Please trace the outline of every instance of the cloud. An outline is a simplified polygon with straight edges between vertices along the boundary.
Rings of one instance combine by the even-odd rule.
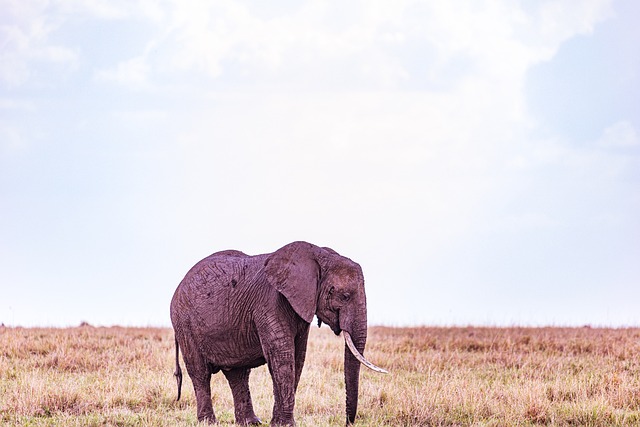
[[[149,80],[150,66],[147,62],[144,57],[137,57],[118,63],[113,69],[101,70],[96,72],[96,79],[123,85],[136,90],[150,89],[151,85]]]
[[[120,0],[84,0],[81,2],[71,2],[62,0],[55,2],[57,6],[63,14],[76,14],[104,20],[118,20],[126,18],[131,15],[130,11],[140,2],[138,1],[129,2]]]
[[[73,3],[59,1],[34,3],[29,8],[18,2],[10,2],[8,23],[1,26],[5,41],[0,78],[10,85],[22,85],[32,76],[31,69],[39,62],[64,64],[67,71],[77,66],[80,57],[77,49],[51,42],[51,35],[82,16],[105,21],[140,21],[154,26],[153,37],[139,54],[102,67],[96,74],[99,79],[119,83],[129,87],[153,84],[178,73],[197,73],[214,80],[286,88],[324,89],[331,87],[396,90],[419,80],[444,78],[463,63],[466,77],[501,81],[504,91],[518,89],[520,77],[532,63],[549,59],[565,39],[591,31],[594,24],[610,15],[610,0],[593,0],[576,5],[569,2],[543,2],[527,9],[503,5],[499,2],[427,3],[408,1],[389,3],[379,1],[367,2],[366,7],[354,7],[315,1],[279,8],[280,14],[268,14],[258,6],[230,0],[215,2],[168,2],[164,8],[147,0],[117,2],[94,1]],[[427,61],[429,65],[416,67],[420,61]]]
[[[10,154],[21,151],[26,147],[26,143],[25,139],[18,128],[2,122],[0,120],[0,153],[6,154]]]
[[[531,177],[549,167],[570,189],[582,172],[592,166],[589,153],[571,150],[561,139],[533,140],[529,132],[534,124],[527,111],[523,87],[528,69],[537,62],[549,60],[567,37],[589,31],[595,23],[608,15],[608,1],[577,5],[544,3],[532,13],[491,1],[478,8],[470,3],[463,7],[442,3],[375,3],[364,11],[348,11],[350,17],[343,23],[330,19],[338,12],[331,4],[310,2],[276,18],[263,19],[249,7],[220,3],[215,10],[208,3],[184,7],[165,38],[191,47],[175,58],[182,72],[199,71],[234,88],[238,78],[230,73],[245,69],[265,91],[221,95],[214,84],[202,87],[208,103],[225,107],[205,109],[190,119],[180,139],[182,193],[187,201],[180,206],[200,206],[195,213],[188,208],[178,216],[195,216],[189,224],[201,224],[214,217],[209,233],[227,233],[216,227],[232,219],[249,222],[244,228],[247,235],[258,236],[284,215],[292,218],[284,226],[292,236],[310,218],[326,218],[317,234],[341,239],[345,228],[331,226],[342,221],[354,234],[374,230],[394,241],[414,240],[418,235],[430,235],[430,241],[420,246],[428,252],[454,243],[462,236],[491,228],[487,223],[504,219],[511,229],[559,226],[568,218],[557,216],[547,203],[500,211],[500,202],[523,191],[542,191],[551,183]],[[444,88],[411,88],[411,79],[450,79]],[[261,206],[262,218],[252,220],[253,206]],[[415,59],[423,56],[430,66],[422,68]],[[549,199],[558,202],[563,196],[553,190]],[[217,196],[203,199],[203,187]],[[231,178],[233,185],[222,184]]]
[[[580,7],[576,7],[575,3],[569,0],[562,0],[560,1],[547,1],[542,3],[539,15],[539,22],[541,30],[541,35],[547,40],[555,43],[562,42],[578,34],[587,34],[591,33],[598,22],[613,16],[612,1],[608,0],[591,0],[581,3]]]
[[[0,111],[2,111],[4,116],[0,121],[0,153],[5,154],[14,154],[23,151],[28,145],[28,138],[26,132],[7,117],[23,114],[31,114],[37,111],[35,104],[30,100],[7,98],[0,98]]]
[[[159,126],[161,123],[169,118],[167,111],[159,110],[129,110],[125,111],[114,112],[114,117],[126,123],[134,125],[139,124],[146,124],[151,123],[155,126]]]
[[[601,138],[596,142],[599,146],[611,148],[620,147],[637,147],[640,143],[640,138],[633,125],[633,124],[626,120],[622,120],[615,123],[605,129]]]
[[[169,2],[163,10],[146,1],[117,3],[96,1],[73,7],[64,4],[59,9],[87,14],[97,20],[141,20],[153,28],[139,53],[95,70],[95,80],[114,83],[130,90],[156,90],[167,82],[178,82],[206,105],[220,103],[226,106],[185,121],[191,131],[182,136],[196,157],[184,160],[189,165],[201,166],[184,170],[186,194],[199,187],[203,179],[223,181],[219,171],[232,175],[231,165],[223,162],[212,169],[206,166],[207,159],[223,159],[221,153],[239,157],[295,198],[306,187],[317,188],[315,195],[331,198],[324,189],[339,187],[339,203],[353,213],[365,204],[373,217],[386,211],[378,203],[397,206],[413,221],[429,224],[435,234],[461,233],[475,221],[472,214],[482,208],[484,201],[505,191],[508,173],[527,173],[571,155],[557,140],[535,145],[526,142],[532,125],[523,91],[526,73],[533,64],[550,59],[565,39],[591,31],[596,22],[609,16],[610,1],[591,1],[581,3],[547,2],[519,7],[490,1],[482,3],[367,2],[367,7],[345,8],[341,5],[315,1],[298,4],[274,15],[246,3],[231,1]],[[34,31],[40,35],[41,55],[51,61],[73,63],[73,51],[47,42],[52,29],[63,28],[64,18],[41,18]],[[219,88],[253,95],[217,96]],[[276,170],[292,172],[301,178],[293,183]],[[311,152],[321,166],[315,167],[306,158]],[[304,206],[321,208],[312,196]],[[269,146],[279,147],[280,154],[263,149]],[[323,176],[330,167],[338,172],[328,177]],[[44,6],[30,15],[42,16]],[[219,147],[231,140],[235,147]],[[273,127],[278,122],[286,132]]]
[[[376,241],[408,245],[428,234],[429,239],[420,245],[421,251],[430,253],[454,244],[487,214],[487,201],[495,199],[504,189],[502,162],[504,141],[499,127],[459,126],[457,120],[466,120],[449,101],[430,94],[382,93],[342,93],[294,95],[266,95],[260,98],[245,96],[218,97],[212,102],[225,106],[219,109],[206,109],[193,116],[180,137],[179,164],[172,166],[180,178],[180,217],[189,218],[183,236],[214,235],[219,242],[246,240],[246,245],[300,238],[350,247],[368,236]],[[479,122],[495,122],[490,109],[475,119]],[[232,229],[225,226],[230,220],[240,226]],[[197,242],[189,241],[184,247],[195,247]]]
[[[8,1],[3,4],[3,14],[0,20],[0,81],[9,87],[19,87],[33,81],[37,84],[52,83],[54,77],[64,76],[77,70],[85,59],[81,50],[75,46],[64,45],[58,41],[61,34],[71,35],[70,39],[80,43],[69,27],[87,20],[112,22],[130,20],[146,21],[155,24],[162,23],[164,19],[164,12],[158,3],[151,0],[118,1],[91,0],[79,2],[69,2],[65,0],[55,0],[47,1],[38,0],[29,2],[15,1]],[[123,83],[128,82],[135,84],[140,83],[143,72],[148,65],[143,59],[135,59],[117,66],[114,70],[104,72],[104,77]]]
[[[77,67],[78,53],[73,49],[53,43],[49,40],[52,33],[56,31],[63,24],[56,19],[49,18],[46,2],[8,2],[7,9],[3,11],[6,15],[0,27],[0,39],[3,47],[0,53],[0,80],[10,87],[14,87],[22,85],[34,77],[32,71],[34,67],[57,65],[61,66],[63,70],[69,70]],[[51,68],[48,72],[54,72]]]
[[[393,282],[401,296],[422,286],[442,292],[432,301],[461,301],[456,292],[466,292],[462,283],[472,283],[478,294],[517,282],[522,274],[531,273],[527,283],[551,283],[546,261],[566,260],[572,237],[585,248],[630,220],[618,219],[638,209],[629,196],[636,182],[619,183],[639,168],[628,148],[637,146],[637,133],[630,120],[614,117],[599,142],[587,141],[579,147],[556,135],[539,135],[541,125],[532,118],[523,88],[532,65],[552,60],[567,39],[593,31],[595,24],[610,15],[610,1],[476,2],[371,1],[345,4],[320,1],[263,4],[238,1],[130,1],[51,2],[30,14],[45,24],[33,27],[24,18],[11,37],[14,54],[7,63],[8,76],[28,76],[14,84],[29,85],[50,66],[73,72],[74,67],[90,67],[93,77],[73,99],[74,114],[57,114],[41,127],[56,130],[40,140],[67,168],[51,165],[52,175],[69,173],[47,188],[47,201],[32,212],[58,213],[77,240],[89,239],[95,249],[104,244],[141,289],[165,283],[171,274],[212,249],[235,248],[258,254],[297,238],[330,245],[364,263],[370,289],[372,313],[384,303],[384,287]],[[109,35],[121,30],[127,46],[88,37],[79,49],[71,45],[79,36],[77,28]],[[9,121],[0,134],[16,148],[28,133]],[[48,208],[67,199],[88,209]],[[59,98],[49,108],[70,112],[68,98]],[[157,264],[159,258],[165,261],[144,279],[139,266]],[[27,106],[6,98],[0,104],[13,112]],[[582,271],[580,263],[569,260],[559,269]],[[591,238],[606,218],[611,219],[600,237]],[[528,257],[537,255],[541,269],[534,271]],[[426,309],[416,306],[413,316],[419,321]],[[57,149],[58,140],[69,141],[65,152]],[[59,77],[46,74],[45,83],[55,84]],[[50,239],[39,247],[55,247],[58,239]],[[96,47],[118,44],[107,53]],[[83,112],[77,106],[99,106]],[[32,175],[38,163],[20,177]],[[106,270],[102,282],[113,281]],[[87,229],[100,238],[85,237]],[[84,192],[69,191],[79,185]]]
[[[21,111],[32,112],[36,110],[36,106],[32,101],[28,100],[20,99],[4,98],[0,98],[0,110],[17,111]]]

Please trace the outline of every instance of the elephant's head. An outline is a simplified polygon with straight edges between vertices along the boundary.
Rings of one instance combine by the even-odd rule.
[[[265,262],[265,272],[269,283],[285,296],[297,314],[308,323],[312,322],[314,314],[318,317],[319,326],[324,321],[337,336],[342,332],[345,342],[344,370],[345,374],[347,423],[354,423],[357,408],[360,362],[379,372],[387,372],[367,362],[363,355],[367,337],[367,316],[366,299],[362,269],[358,264],[328,248],[321,248],[305,242],[294,242],[273,253]]]

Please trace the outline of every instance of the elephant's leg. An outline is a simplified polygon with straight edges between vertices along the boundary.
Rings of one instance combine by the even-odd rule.
[[[239,368],[223,372],[229,383],[233,395],[235,410],[235,415],[236,423],[242,425],[249,424],[256,425],[261,424],[261,420],[255,415],[252,404],[249,387],[249,379],[250,369],[246,368]]]
[[[189,374],[192,380],[196,396],[197,408],[197,414],[198,420],[210,423],[216,423],[216,418],[213,410],[211,396],[211,385],[210,387],[211,374],[209,373],[203,376],[196,376]]]
[[[273,416],[271,421],[271,425],[295,425],[293,413],[295,401],[295,386],[296,372],[294,356],[294,338],[279,334],[272,334],[270,338],[263,341],[263,347],[269,370],[273,381],[274,401]]]
[[[183,357],[187,371],[192,381],[196,397],[197,407],[197,414],[198,420],[213,423],[217,421],[213,410],[211,396],[211,372],[207,363],[198,350],[191,337],[185,334],[182,337],[180,345],[183,353]]]
[[[310,324],[307,324],[305,328],[303,325],[303,330],[296,336],[295,341],[295,376],[294,393],[296,392],[305,361],[309,331]]]

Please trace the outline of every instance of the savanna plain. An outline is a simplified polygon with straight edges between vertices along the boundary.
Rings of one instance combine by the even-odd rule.
[[[386,376],[362,369],[357,425],[364,426],[636,426],[640,425],[640,329],[562,328],[401,328],[371,327],[366,353],[368,359],[391,372]],[[65,329],[0,328],[0,424],[11,426],[197,426],[195,398],[189,377],[185,375],[182,399],[176,403],[176,384],[174,378],[174,344],[172,330],[153,328],[98,328],[85,326]],[[295,416],[299,426],[344,426],[343,341],[327,328],[312,328],[305,367],[297,395]],[[266,423],[270,418],[273,404],[271,379],[265,366],[252,370],[250,382],[256,412]],[[232,396],[224,376],[217,374],[212,378],[212,392],[216,414],[221,425],[234,425]]]

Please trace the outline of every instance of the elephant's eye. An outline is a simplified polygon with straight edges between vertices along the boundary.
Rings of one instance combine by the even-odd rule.
[[[349,301],[350,297],[350,294],[348,293],[344,293],[340,295],[340,299],[344,302],[345,302]]]

